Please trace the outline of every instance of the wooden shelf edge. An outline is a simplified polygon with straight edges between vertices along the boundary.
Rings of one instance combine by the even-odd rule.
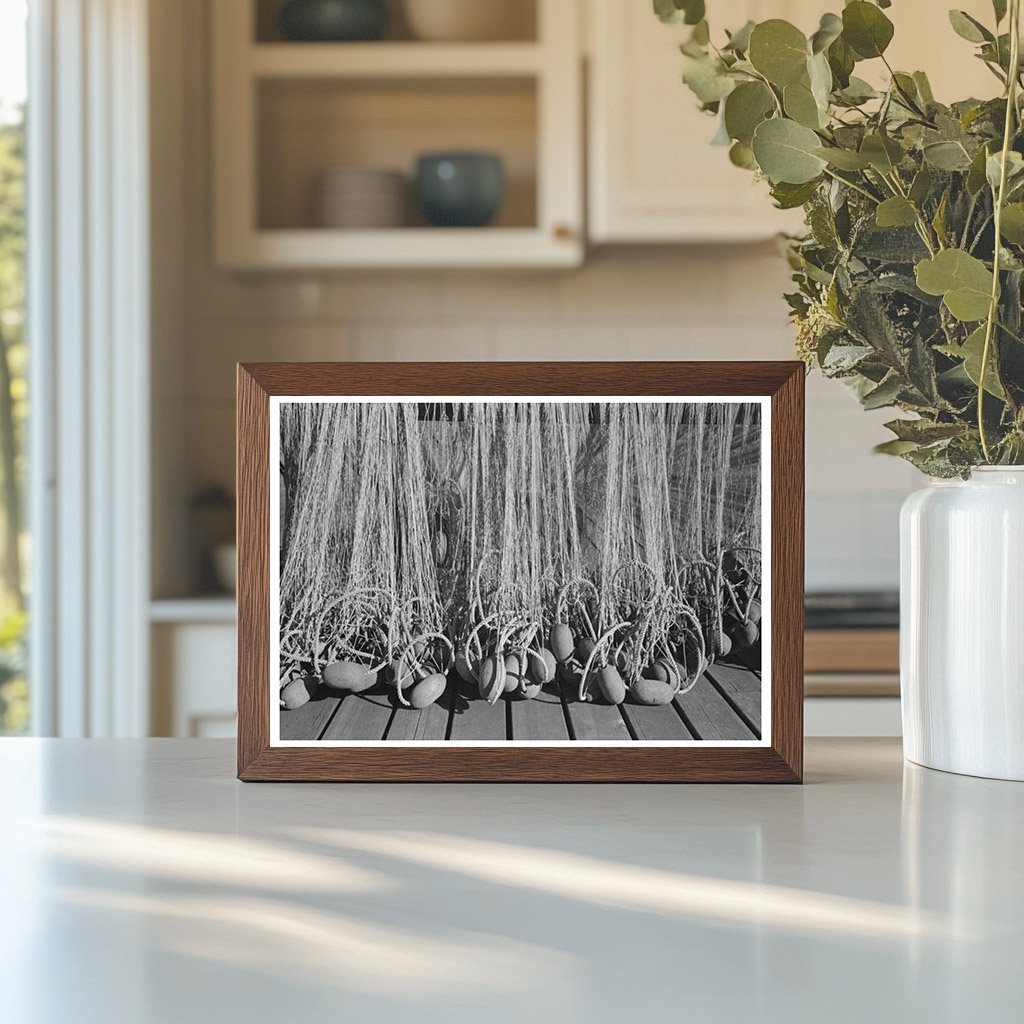
[[[218,247],[217,262],[221,268],[232,270],[288,269],[302,270],[346,268],[416,268],[556,267],[571,268],[579,265],[583,258],[583,246],[575,237],[554,238],[541,228],[501,228],[451,229],[411,228],[374,231],[337,231],[326,229],[298,229],[257,231],[237,240],[226,240]]]
[[[149,606],[149,619],[151,624],[192,624],[199,623],[220,624],[235,624],[237,613],[235,598],[231,595],[223,595],[205,595],[175,598],[153,599]]]
[[[880,673],[899,674],[899,632],[895,629],[811,629],[806,631],[804,648],[805,673]]]
[[[542,68],[543,50],[536,42],[443,44],[412,42],[352,43],[283,43],[256,43],[246,50],[243,66],[256,78],[354,78],[375,77],[394,78],[427,77],[434,79],[474,76],[491,77],[537,75]]]

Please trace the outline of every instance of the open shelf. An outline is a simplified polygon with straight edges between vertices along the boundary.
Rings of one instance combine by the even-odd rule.
[[[505,171],[505,196],[491,226],[466,230],[455,237],[465,239],[497,229],[537,227],[537,120],[535,80],[438,80],[434,79],[346,80],[273,80],[259,83],[257,104],[258,170],[258,227],[263,230],[323,230],[315,215],[315,197],[322,174],[335,167],[364,167],[397,172],[405,177],[408,196],[404,227],[378,229],[389,234],[430,229],[414,197],[415,160],[425,152],[475,150],[499,154]]]

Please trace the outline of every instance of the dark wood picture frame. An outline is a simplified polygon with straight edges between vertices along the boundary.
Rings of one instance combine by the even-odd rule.
[[[238,778],[244,781],[642,782],[793,783],[802,781],[803,735],[804,366],[793,362],[476,363],[295,363],[239,364],[237,372],[238,620]],[[606,748],[587,746],[280,747],[270,745],[270,616],[270,397],[275,396],[354,396],[451,395],[455,393],[478,396],[703,396],[770,397],[771,414],[771,742],[765,746],[645,746]]]

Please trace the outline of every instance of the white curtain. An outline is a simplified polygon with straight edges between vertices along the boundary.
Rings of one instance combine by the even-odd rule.
[[[30,487],[33,548],[30,679],[35,733],[65,736],[142,736],[147,732],[148,625],[149,265],[147,0],[31,0],[30,8],[28,148],[29,200]]]

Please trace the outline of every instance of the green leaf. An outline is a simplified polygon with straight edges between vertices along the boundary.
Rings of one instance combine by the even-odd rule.
[[[871,166],[869,159],[856,151],[830,147],[820,147],[813,151],[818,156],[825,160],[831,165],[845,171],[854,171],[863,170]]]
[[[864,137],[859,151],[869,162],[870,166],[884,173],[892,173],[903,159],[904,152],[899,143],[890,137],[877,134],[871,134]]]
[[[749,145],[756,127],[775,111],[775,99],[769,88],[759,81],[740,83],[725,101],[725,126],[731,138]]]
[[[894,374],[888,378],[861,398],[861,403],[866,410],[872,410],[893,405],[899,397],[902,390],[902,384],[900,378]]]
[[[850,85],[852,72],[855,66],[855,55],[842,36],[827,49],[828,60],[837,88],[845,89]]]
[[[794,209],[803,206],[814,194],[818,186],[817,180],[797,185],[786,183],[779,183],[772,186],[771,194],[779,209]]]
[[[1013,191],[1017,182],[1024,173],[1024,157],[1012,150],[1006,156],[1006,176],[1008,191]],[[1003,166],[1003,152],[997,152],[988,157],[986,164],[986,177],[993,191],[998,189]]]
[[[850,76],[848,85],[839,92],[843,100],[853,105],[858,105],[876,98],[880,95],[870,84],[855,76]]]
[[[992,273],[981,260],[960,249],[946,249],[930,259],[923,260],[917,264],[915,270],[918,287],[927,294],[941,296],[952,315],[963,322],[972,322],[986,318],[989,310]]]
[[[988,155],[987,147],[982,147],[971,160],[966,181],[966,187],[970,195],[975,196],[986,185],[986,167]]]
[[[913,72],[912,77],[917,88],[918,94],[926,104],[934,103],[934,95],[928,78],[925,72],[921,71]]]
[[[968,170],[971,165],[971,158],[961,143],[952,141],[941,140],[925,144],[922,148],[922,153],[925,160],[934,167],[940,170],[951,171],[961,171]]]
[[[876,225],[881,228],[911,226],[917,222],[917,215],[913,205],[909,200],[902,197],[896,196],[885,200],[876,208],[875,219]]]
[[[736,166],[748,170],[757,170],[758,168],[753,152],[749,145],[741,141],[735,141],[730,149],[729,156],[731,163]]]
[[[995,40],[995,36],[979,22],[965,12],[957,10],[949,10],[949,19],[954,31],[963,38],[975,44],[980,44],[987,41],[991,42]]]
[[[796,83],[805,73],[809,52],[807,39],[795,26],[781,19],[770,19],[755,26],[751,33],[747,56],[754,68],[770,82],[781,87]]]
[[[807,128],[816,129],[824,126],[823,114],[811,90],[809,82],[803,81],[784,87],[783,92],[783,106],[787,117]]]
[[[707,59],[690,59],[684,70],[683,81],[701,102],[707,104],[720,101],[729,95],[737,85],[734,79],[728,74],[717,60]]]
[[[682,24],[695,25],[705,17],[705,0],[653,0],[653,10],[662,22],[669,24]]]
[[[729,40],[724,49],[740,53],[745,53],[749,47],[751,33],[756,23],[752,21],[748,21],[745,25],[735,32],[730,35]]]
[[[993,7],[997,25],[1006,17],[1007,11],[1007,0],[993,0]]]
[[[949,242],[948,233],[946,227],[946,220],[949,207],[950,192],[947,188],[943,193],[931,223],[941,246],[946,247]]]
[[[896,91],[898,100],[905,106],[911,109],[922,106],[922,99],[919,95],[917,84],[912,76],[901,72],[895,72],[892,77],[892,83]]]
[[[922,444],[928,444],[954,437],[962,431],[962,425],[954,423],[940,423],[924,418],[914,420],[896,420],[886,423],[885,427],[896,435],[899,440],[912,441]]]
[[[758,166],[771,183],[803,184],[815,180],[820,176],[826,165],[825,161],[814,152],[820,147],[820,140],[815,132],[787,119],[779,118],[762,122],[754,132],[752,147]]]
[[[927,164],[922,164],[912,183],[908,196],[912,202],[919,206],[923,203],[928,196],[934,181],[933,173]]]
[[[981,325],[959,346],[938,346],[937,350],[950,357],[963,360],[963,369],[975,386],[980,386],[986,328],[985,325]],[[995,357],[995,347],[993,343],[990,347],[989,357],[985,371],[985,391],[1004,401],[1006,396],[998,375]]]
[[[865,0],[853,0],[843,10],[843,39],[862,60],[879,57],[885,52],[894,35],[894,25],[879,8]]]
[[[841,18],[834,14],[827,13],[821,16],[819,29],[811,36],[811,43],[812,53],[816,55],[828,49],[835,40],[839,38],[843,30],[843,23]]]
[[[833,76],[827,58],[823,53],[810,58],[807,63],[808,78],[811,92],[823,116],[822,125],[826,124],[831,92],[833,87]]]
[[[1024,246],[1024,203],[1014,203],[1006,206],[1002,211],[1001,224],[1001,234],[1005,240],[1017,245]]]
[[[906,440],[892,440],[875,445],[873,449],[874,453],[901,456],[909,452],[914,451],[920,447],[918,442]]]

